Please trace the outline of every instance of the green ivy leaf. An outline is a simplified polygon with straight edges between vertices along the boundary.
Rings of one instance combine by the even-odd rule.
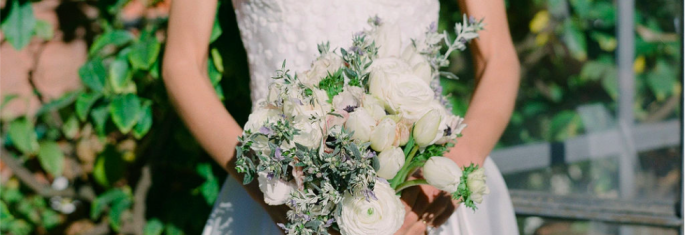
[[[0,201],[0,221],[2,221],[2,223],[6,223],[9,220],[13,220],[14,218],[14,217],[9,211],[4,201]]]
[[[223,89],[220,84],[218,84],[214,86],[215,90],[216,93],[219,99],[223,101],[225,98],[224,94]]]
[[[198,189],[208,205],[212,205],[216,199],[218,195],[219,191],[219,182],[214,176],[211,165],[208,163],[200,163],[196,168],[196,172],[206,180],[202,185],[200,185]]]
[[[128,32],[124,30],[115,30],[106,32],[98,37],[93,43],[89,51],[89,55],[93,56],[96,53],[103,48],[108,45],[121,46],[127,44],[133,40],[133,36]]]
[[[133,132],[133,136],[137,139],[141,139],[150,129],[152,125],[153,120],[152,117],[152,110],[150,102],[144,102],[141,109],[137,123],[134,128],[132,134]]]
[[[147,221],[143,231],[143,235],[161,235],[164,229],[164,225],[159,219],[155,218],[152,219]]]
[[[95,58],[85,63],[79,70],[79,74],[84,84],[88,87],[94,91],[98,92],[102,92],[104,89],[106,81],[107,72],[101,59],[99,58]]]
[[[618,80],[618,76],[617,71],[616,69],[612,67],[612,68],[608,69],[601,82],[604,89],[611,98],[615,101],[617,100],[619,95]]]
[[[108,117],[110,116],[109,113],[109,105],[103,105],[95,107],[91,110],[90,114],[92,119],[95,126],[96,132],[97,132],[99,136],[103,136],[107,133],[105,133],[105,129]]]
[[[128,61],[124,58],[117,58],[110,64],[109,75],[109,82],[113,89],[115,93],[122,93],[125,89],[128,83],[131,81],[132,77],[130,70]]]
[[[123,177],[125,163],[121,156],[115,148],[114,146],[108,145],[103,152],[99,154],[96,160],[95,164],[93,168],[93,176],[97,183],[105,187],[110,187],[114,183]]]
[[[81,121],[85,121],[88,113],[97,100],[103,96],[99,93],[81,93],[77,98],[75,108],[76,113],[78,117]]]
[[[4,36],[16,50],[21,50],[28,45],[35,30],[36,22],[30,2],[27,1],[20,5],[19,0],[14,0],[11,4],[11,10],[1,26]]]
[[[218,17],[215,17],[215,18],[211,34],[210,39],[210,43],[211,43],[217,40],[222,33],[222,29],[220,24],[219,21]]]
[[[147,37],[147,39],[138,42],[132,46],[132,49],[128,56],[129,60],[135,69],[148,70],[152,65],[158,57],[161,45],[155,37]]]
[[[595,61],[589,61],[585,63],[584,63],[583,67],[582,67],[580,75],[582,79],[594,81],[599,80],[603,75],[608,67],[611,66],[601,62]]]
[[[49,230],[59,225],[62,221],[60,215],[56,212],[52,210],[42,210],[41,213],[41,223],[45,228],[45,229]]]
[[[130,200],[129,196],[123,190],[119,189],[111,189],[100,195],[93,200],[90,212],[90,216],[92,220],[97,220],[104,211],[104,210],[109,204],[114,204],[121,201]]]
[[[216,86],[221,80],[222,79],[222,75],[220,71],[215,67],[215,63],[213,59],[211,58],[209,59],[208,68],[208,76],[212,85]]]
[[[592,7],[592,1],[590,0],[570,0],[571,5],[573,9],[578,16],[582,18],[586,18],[589,16],[589,12]]]
[[[672,68],[668,63],[661,59],[657,60],[655,68],[647,74],[647,84],[649,88],[655,95],[658,101],[663,101],[669,96],[673,94],[676,75]]]
[[[132,200],[128,196],[119,200],[115,200],[111,207],[108,216],[109,214],[109,221],[114,231],[119,231],[121,227],[121,214],[132,205]]]
[[[580,116],[574,111],[565,110],[556,114],[552,120],[550,126],[550,137],[555,141],[563,141],[567,139],[576,135],[580,129],[582,124],[581,121]]]
[[[49,173],[54,176],[60,176],[62,173],[64,165],[64,155],[58,144],[54,141],[44,141],[40,143],[40,148],[38,154],[38,158],[41,166]]]
[[[53,38],[54,34],[54,30],[52,25],[46,21],[42,20],[38,20],[36,23],[35,30],[35,35],[44,40],[50,40]]]
[[[141,110],[141,103],[139,97],[134,94],[130,94],[120,95],[115,97],[112,102],[110,106],[110,111],[112,120],[117,127],[123,134],[127,134],[133,128],[137,121]]]
[[[585,61],[587,58],[587,44],[585,36],[582,32],[574,22],[570,20],[565,20],[564,26],[563,39],[571,54],[571,56],[580,61]]]
[[[25,154],[32,154],[36,152],[39,146],[37,140],[37,136],[34,130],[33,123],[25,118],[20,118],[11,122],[9,128],[8,133],[15,147]]]
[[[220,53],[217,48],[212,48],[211,51],[212,60],[215,67],[218,71],[218,72],[222,73],[224,72],[223,61],[222,57]]]

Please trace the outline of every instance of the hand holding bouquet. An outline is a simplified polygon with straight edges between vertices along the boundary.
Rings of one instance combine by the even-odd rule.
[[[441,156],[453,145],[465,126],[461,117],[452,114],[441,92],[439,77],[457,78],[453,74],[438,71],[449,64],[448,55],[455,50],[463,50],[469,40],[476,38],[483,24],[472,19],[456,26],[457,39],[451,40],[446,32],[437,34],[435,23],[429,27],[424,39],[414,41],[403,49],[397,26],[385,25],[376,17],[369,20],[372,29],[355,34],[351,48],[331,51],[327,43],[319,45],[320,56],[308,71],[293,75],[283,66],[274,77],[267,98],[260,101],[245,126],[238,151],[237,171],[245,174],[245,185],[256,177],[267,205],[287,205],[291,210],[287,212],[288,224],[278,224],[289,234],[327,234],[329,229],[337,229],[343,234],[392,234],[400,228],[404,219],[405,211],[398,195],[401,190],[411,186],[429,184],[445,191],[474,210],[488,192],[483,169],[473,165],[461,169],[453,161]],[[409,175],[421,168],[425,179],[407,180]],[[447,45],[447,52],[441,55],[442,41]]]

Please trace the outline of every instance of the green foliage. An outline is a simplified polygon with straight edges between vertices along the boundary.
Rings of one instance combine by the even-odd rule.
[[[318,85],[318,87],[326,92],[328,96],[328,102],[331,103],[334,96],[343,91],[344,83],[343,69],[342,68],[332,74],[329,73],[324,79],[322,79]]]
[[[37,22],[34,16],[31,4],[27,2],[20,3],[20,0],[12,0],[10,6],[10,11],[8,16],[4,20],[1,25],[4,36],[16,50],[20,50],[27,46],[35,32],[36,32],[36,28]],[[42,34],[47,34],[41,24],[41,29],[39,32]]]

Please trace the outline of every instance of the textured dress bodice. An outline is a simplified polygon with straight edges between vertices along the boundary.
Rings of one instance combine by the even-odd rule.
[[[417,38],[423,35],[431,23],[438,21],[439,5],[438,0],[234,0],[233,3],[241,35],[248,57],[250,69],[252,98],[253,102],[265,97],[272,77],[286,59],[286,68],[297,73],[307,70],[318,55],[317,44],[324,42],[330,42],[330,48],[347,48],[351,45],[353,34],[371,27],[367,22],[370,17],[378,16],[384,24],[397,24],[401,30],[402,41],[404,45],[410,44],[412,38]]]

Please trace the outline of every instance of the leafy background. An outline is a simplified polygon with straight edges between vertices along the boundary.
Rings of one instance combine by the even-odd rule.
[[[12,47],[4,50],[29,51],[38,59],[49,42],[79,38],[87,43],[86,60],[76,72],[82,84],[56,98],[48,95],[36,83],[36,66],[29,69],[27,77],[32,88],[31,95],[2,94],[1,112],[2,148],[0,171],[0,234],[199,234],[227,174],[209,158],[192,137],[172,108],[160,77],[167,22],[169,1],[153,0],[60,1],[55,9],[58,25],[35,16],[35,8],[42,1],[7,0],[2,3],[2,42]],[[618,97],[616,59],[616,3],[608,0],[527,0],[507,3],[509,23],[522,66],[522,82],[515,113],[497,148],[544,141],[561,141],[588,131],[605,128],[583,118],[583,106],[611,114],[615,113]],[[637,89],[634,110],[638,122],[653,122],[677,118],[680,112],[681,40],[673,20],[682,8],[679,2],[665,0],[641,1],[636,4],[634,69]],[[250,109],[247,63],[230,1],[221,1],[211,38],[208,73],[217,93],[240,124],[245,122]],[[463,78],[458,81],[444,80],[443,84],[457,113],[464,114],[474,85],[472,63],[468,52],[454,56],[451,70]],[[455,1],[441,1],[439,29],[447,31],[461,16]],[[536,189],[548,187],[551,183],[539,180],[542,174],[515,175],[520,182],[506,178],[508,183]],[[611,187],[596,187],[598,183],[614,184],[611,173],[583,173],[592,176],[591,194],[610,193]],[[9,107],[38,98],[38,108],[13,113]],[[527,218],[520,218],[522,232],[528,233],[544,231],[539,225],[528,232]],[[612,162],[577,165],[581,169],[604,164],[612,170]],[[573,166],[554,171],[566,174]],[[577,226],[556,229],[574,232]]]

